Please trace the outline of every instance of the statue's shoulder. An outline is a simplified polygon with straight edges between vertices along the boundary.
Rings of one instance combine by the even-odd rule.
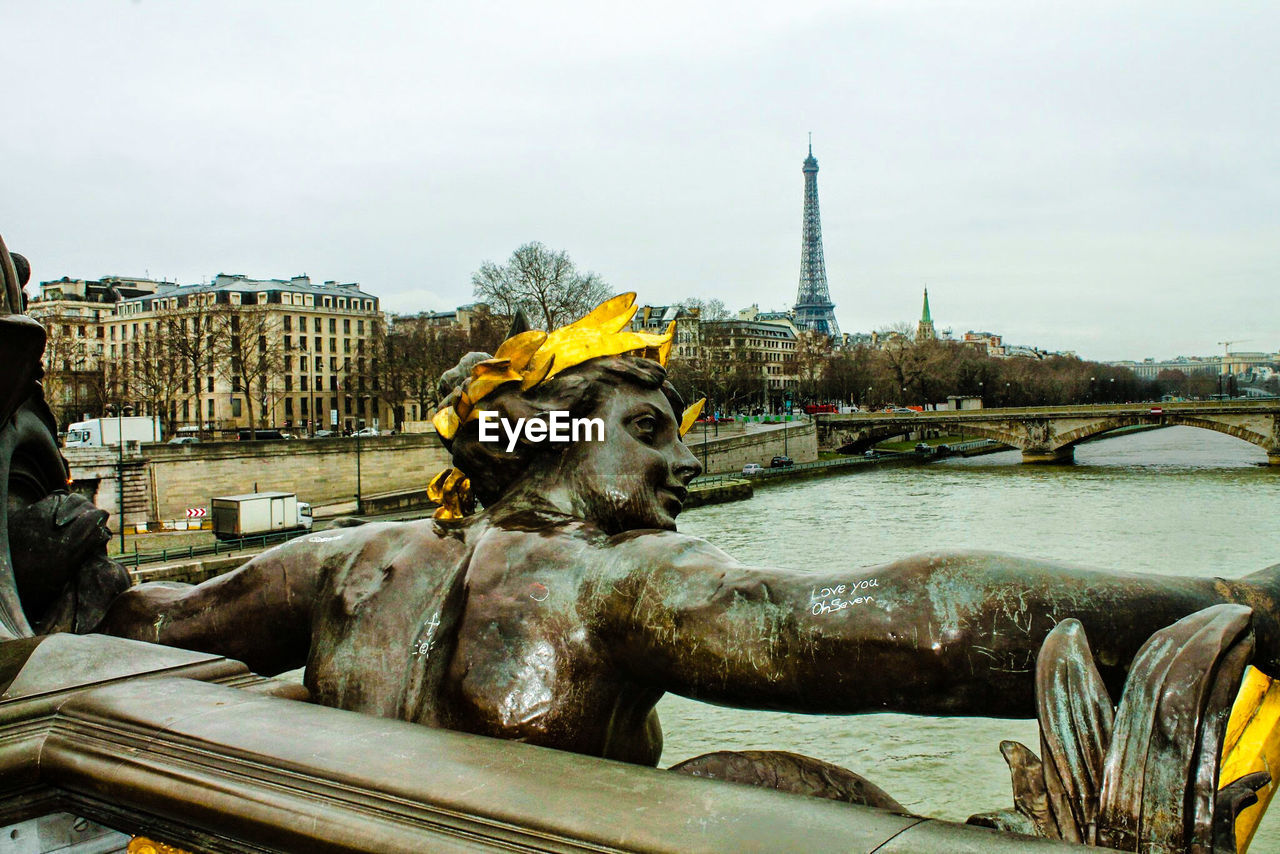
[[[416,563],[431,563],[433,555],[438,552],[442,558],[465,549],[466,533],[442,531],[429,520],[401,522],[383,522],[328,528],[298,537],[272,550],[272,556],[287,564],[302,568],[310,568],[334,579],[364,567],[382,567],[396,560],[409,560]]]
[[[649,570],[665,567],[680,569],[698,569],[739,564],[735,559],[703,538],[666,530],[648,529],[624,532],[608,538],[605,545],[621,564]]]

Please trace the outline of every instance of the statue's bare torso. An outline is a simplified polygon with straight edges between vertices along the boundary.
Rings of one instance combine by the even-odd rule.
[[[637,683],[619,664],[602,635],[608,620],[611,590],[600,590],[601,549],[609,550],[611,540],[579,519],[535,532],[513,525],[470,524],[451,531],[431,522],[381,524],[312,535],[308,546],[322,545],[322,564],[305,679],[316,702],[366,713],[414,720],[423,715],[412,699],[414,683],[432,655],[450,656],[437,695],[422,701],[454,728],[652,765],[661,753],[661,737],[652,708],[663,691]],[[465,572],[466,600],[452,638],[434,634],[443,618],[437,579],[454,571]]]

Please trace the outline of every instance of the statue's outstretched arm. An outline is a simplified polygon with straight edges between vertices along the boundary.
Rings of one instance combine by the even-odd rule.
[[[1193,612],[1227,600],[1254,606],[1260,668],[1276,670],[1276,567],[1238,581],[1090,571],[993,552],[927,553],[875,567],[839,569],[840,557],[813,573],[745,567],[705,542],[670,533],[637,538],[626,544],[628,577],[614,587],[632,600],[623,621],[622,665],[664,690],[715,702],[787,710],[830,713],[879,711],[967,715],[1034,716],[1034,661],[1046,634],[1061,620],[1072,616],[1084,623],[1101,671],[1114,691],[1123,681],[1125,667],[1150,634]]]
[[[125,591],[113,602],[99,632],[227,656],[244,662],[255,672],[270,675],[304,665],[310,646],[311,613],[320,567],[305,548],[280,547],[260,554],[238,569],[195,586],[162,583],[142,584]]]

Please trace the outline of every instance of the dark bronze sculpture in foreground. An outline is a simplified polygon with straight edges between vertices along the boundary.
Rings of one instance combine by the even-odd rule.
[[[138,586],[121,597],[107,618],[109,631],[141,639],[219,652],[271,673],[306,664],[306,684],[319,703],[640,763],[657,763],[662,737],[653,706],[664,692],[746,707],[829,713],[893,710],[928,714],[1033,716],[1035,655],[1053,626],[1071,616],[1081,621],[1094,643],[1103,678],[1116,693],[1137,650],[1153,632],[1205,607],[1226,602],[1252,605],[1261,669],[1280,673],[1280,566],[1240,580],[1093,572],[1000,554],[969,552],[918,555],[877,567],[829,566],[810,572],[744,566],[705,541],[674,532],[686,487],[701,468],[680,437],[682,404],[664,378],[658,343],[621,331],[631,316],[630,298],[617,298],[582,322],[590,341],[528,332],[506,343],[496,359],[471,362],[438,422],[459,471],[441,480],[446,518],[418,522],[374,524],[313,535],[264,553],[237,571],[194,588]],[[477,439],[480,408],[514,419],[557,410],[605,420],[604,441],[563,445],[523,443],[512,452]],[[486,509],[464,516],[471,491]]]
[[[82,497],[67,491],[67,469],[57,446],[55,422],[40,392],[41,357],[45,344],[44,327],[24,314],[22,291],[30,272],[23,256],[11,256],[0,239],[0,370],[0,505],[5,515],[0,530],[0,640],[64,631],[91,632],[114,597],[130,585],[126,571],[106,558],[107,514]]]
[[[1093,640],[1099,678],[1118,697],[1129,664],[1152,633],[1209,606],[1247,604],[1260,667],[1274,675],[1280,667],[1280,566],[1237,581],[1099,573],[989,553],[936,553],[869,568],[830,566],[811,572],[745,567],[704,541],[675,533],[675,518],[699,465],[679,437],[692,419],[663,378],[669,337],[624,333],[632,301],[619,297],[570,330],[516,335],[491,360],[475,355],[461,365],[437,423],[456,466],[432,483],[443,507],[437,520],[369,525],[318,532],[258,556],[236,571],[196,587],[145,584],[120,595],[105,619],[106,632],[226,655],[268,674],[304,665],[312,699],[330,706],[651,765],[661,756],[661,732],[653,707],[665,691],[745,707],[838,713],[892,710],[922,713],[1032,716],[1037,712],[1036,658],[1046,637],[1062,621],[1075,617]],[[523,441],[513,449],[479,440],[478,412],[491,410],[513,420],[555,411],[604,420],[604,440],[560,445]],[[81,517],[59,499],[42,510],[35,499],[6,520],[23,528],[15,543],[53,540],[39,527]],[[36,574],[49,613],[74,574],[62,566],[57,585]],[[30,611],[36,594],[19,594],[10,574],[11,599]],[[65,627],[86,631],[97,621],[88,616]],[[81,559],[93,549],[77,549],[60,563]]]

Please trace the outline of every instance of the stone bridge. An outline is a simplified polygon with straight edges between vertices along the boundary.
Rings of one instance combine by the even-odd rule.
[[[989,438],[1021,450],[1024,463],[1069,463],[1077,443],[1119,428],[1136,425],[1185,425],[1221,432],[1262,447],[1267,453],[1268,464],[1280,466],[1280,400],[1141,404],[1116,404],[897,413],[879,412],[816,416],[820,448],[857,451],[889,438],[926,430],[944,430],[967,436]]]

